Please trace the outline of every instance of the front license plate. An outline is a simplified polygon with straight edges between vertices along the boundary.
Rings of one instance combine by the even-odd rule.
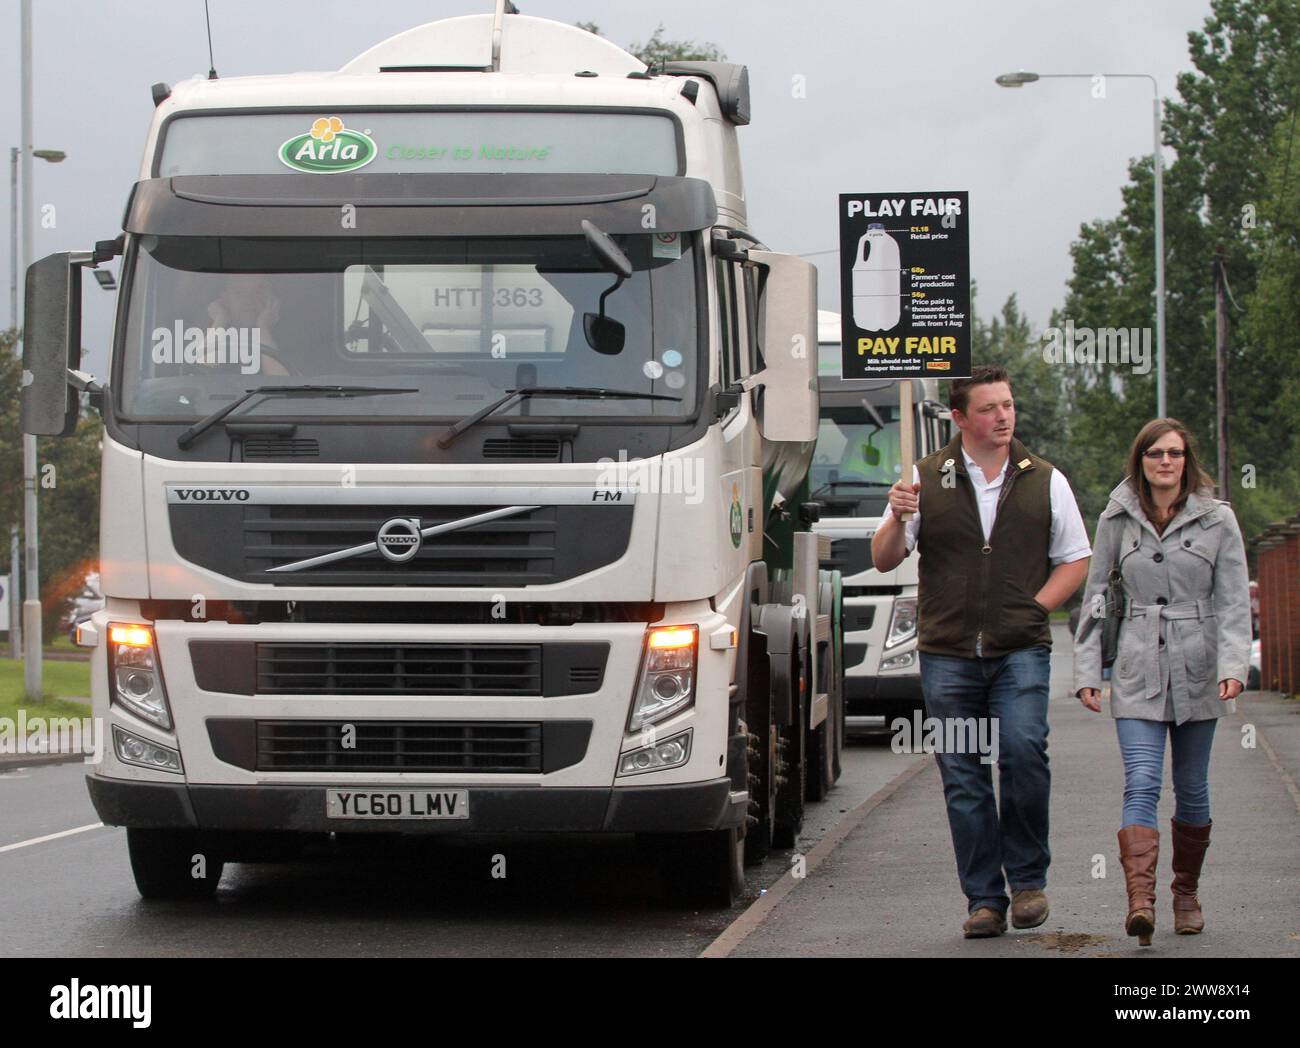
[[[326,793],[327,817],[342,819],[468,819],[468,790],[412,790],[390,791],[364,790],[331,790]]]

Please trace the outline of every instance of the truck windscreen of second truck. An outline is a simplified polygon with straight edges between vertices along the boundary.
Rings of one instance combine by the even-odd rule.
[[[878,516],[884,509],[888,488],[901,477],[900,431],[897,407],[874,405],[884,427],[879,427],[860,406],[834,408],[823,406],[810,478],[811,489],[827,506],[823,516]]]
[[[691,237],[645,234],[613,238],[633,262],[634,274],[605,299],[605,314],[626,329],[622,352],[596,352],[584,331],[584,314],[598,314],[600,297],[615,279],[597,265],[582,237],[474,239],[278,239],[142,236],[129,256],[129,312],[115,357],[114,380],[122,416],[140,421],[200,419],[255,385],[371,384],[417,388],[419,392],[400,397],[277,399],[258,408],[259,417],[300,416],[461,418],[512,389],[530,386],[584,386],[669,395],[680,399],[549,401],[540,398],[512,406],[502,415],[680,417],[693,414],[697,394],[696,275]]]

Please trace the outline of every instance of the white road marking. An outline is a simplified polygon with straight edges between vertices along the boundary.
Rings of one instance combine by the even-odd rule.
[[[104,827],[102,822],[83,826],[3,846],[0,846],[0,853],[11,851],[80,833]]]

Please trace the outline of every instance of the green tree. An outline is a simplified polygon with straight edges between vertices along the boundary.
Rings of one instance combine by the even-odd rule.
[[[630,44],[625,48],[648,66],[663,62],[686,61],[725,61],[725,55],[719,47],[713,43],[682,40],[664,39],[665,27],[661,22],[647,41]],[[598,25],[593,22],[579,22],[576,26],[598,35],[602,35]]]
[[[65,438],[39,438],[37,448],[37,476],[40,580],[43,624],[46,638],[57,629],[71,599],[80,593],[86,573],[98,570],[101,422],[98,416],[84,410],[74,434]],[[19,390],[22,363],[14,353],[15,331],[0,332],[0,528],[6,541],[12,524],[23,525],[23,464]]]
[[[1006,368],[1011,377],[1016,405],[1016,436],[1031,450],[1059,466],[1069,474],[1068,446],[1065,440],[1064,407],[1060,376],[1056,367],[1044,359],[1041,340],[1034,337],[1029,320],[1020,310],[1014,293],[1008,297],[999,314],[986,321],[973,308],[972,331],[972,364],[995,364]]]
[[[1230,360],[1230,430],[1232,498],[1248,537],[1280,507],[1300,502],[1294,465],[1300,445],[1292,423],[1299,379],[1295,367],[1295,341],[1286,339],[1284,325],[1294,328],[1296,301],[1286,264],[1273,257],[1295,252],[1294,238],[1289,243],[1283,202],[1287,195],[1283,126],[1293,115],[1300,78],[1300,6],[1292,0],[1214,0],[1202,30],[1188,34],[1192,71],[1178,77],[1178,98],[1167,102],[1162,137],[1176,155],[1165,181],[1168,411],[1191,428],[1206,461],[1212,465],[1216,455],[1213,261],[1217,245],[1224,246],[1233,293],[1246,312],[1233,312]],[[1132,162],[1119,216],[1084,225],[1072,249],[1074,269],[1064,307],[1052,320],[1090,327],[1152,327],[1154,286],[1152,168],[1150,157]],[[1141,425],[1155,414],[1155,361],[1149,373],[1075,366],[1065,372],[1071,445],[1087,449],[1079,479],[1085,512],[1098,512],[1110,487],[1121,479],[1124,451]],[[1254,466],[1260,486],[1243,489],[1238,482],[1242,464]],[[1255,287],[1268,258],[1270,289],[1260,298]],[[1268,322],[1255,311],[1287,320]]]

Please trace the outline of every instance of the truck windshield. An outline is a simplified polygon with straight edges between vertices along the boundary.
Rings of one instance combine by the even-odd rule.
[[[695,254],[688,234],[615,236],[635,271],[605,302],[605,314],[626,329],[622,352],[596,352],[584,332],[584,313],[598,314],[600,296],[615,280],[598,266],[582,237],[486,239],[252,239],[143,236],[130,255],[128,314],[114,366],[121,414],[136,422],[202,419],[257,386],[320,384],[401,386],[417,392],[392,397],[268,398],[254,409],[259,418],[321,416],[391,420],[457,419],[476,412],[509,390],[531,386],[608,388],[669,397],[566,400],[522,399],[500,415],[661,418],[666,422],[693,414],[697,387]]]
[[[828,504],[824,516],[875,516],[883,512],[888,488],[901,477],[900,430],[897,407],[876,405],[876,410],[886,427],[880,428],[860,406],[835,408],[823,406],[810,477],[811,490],[817,499]]]

